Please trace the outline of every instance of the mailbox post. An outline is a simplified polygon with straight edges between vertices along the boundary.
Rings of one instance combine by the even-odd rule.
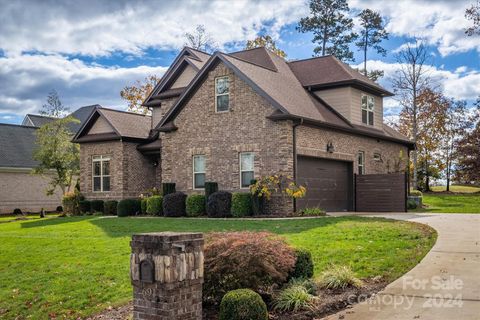
[[[150,233],[133,235],[131,243],[132,250],[130,271],[133,288],[134,301],[133,320],[202,320],[202,293],[204,257],[203,252],[204,239],[202,233],[185,233],[163,232],[161,233]]]

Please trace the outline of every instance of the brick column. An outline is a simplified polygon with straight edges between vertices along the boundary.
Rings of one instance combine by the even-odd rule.
[[[202,233],[185,233],[163,232],[161,233],[150,233],[133,235],[131,243],[132,248],[130,274],[133,287],[134,301],[133,320],[202,320],[202,291],[204,259],[203,250],[204,239]]]

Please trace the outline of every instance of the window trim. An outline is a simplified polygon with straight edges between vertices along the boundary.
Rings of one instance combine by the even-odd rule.
[[[362,120],[362,124],[372,126],[374,126],[375,120],[375,97],[371,95],[363,94],[361,96],[361,112],[366,111],[367,115],[366,122],[367,123],[363,122],[363,113],[361,116]],[[368,106],[369,104],[369,100],[370,98],[373,102],[373,106],[372,110],[369,110]],[[370,120],[369,113],[372,113],[372,123],[370,123]],[[366,105],[364,106],[363,102],[363,98],[366,97]]]
[[[215,113],[225,113],[230,112],[230,96],[229,98],[230,92],[230,80],[229,76],[219,76],[214,79],[214,83],[215,109]],[[228,81],[229,86],[228,89],[228,93],[218,94],[217,93],[216,86],[217,88],[217,81],[220,79],[227,79]],[[227,110],[221,111],[218,110],[217,99],[218,96],[226,96],[224,95],[228,96],[228,106]]]
[[[193,190],[203,190],[206,188],[204,187],[196,188],[195,178],[196,174],[204,174],[206,179],[206,156],[203,154],[192,155],[192,176],[193,174],[192,181],[193,185]],[[199,158],[197,157],[203,157],[204,159],[205,164],[204,171],[202,172],[196,172],[195,169],[195,158]]]
[[[246,187],[243,187],[242,182],[242,173],[245,172],[251,172],[253,173],[253,177],[255,177],[255,153],[253,152],[240,152],[239,155],[239,177],[240,189],[249,189],[250,185]],[[253,157],[252,170],[242,170],[242,155],[244,155],[245,154],[249,154],[253,155]]]
[[[111,191],[111,174],[105,175],[103,173],[103,163],[107,161],[109,162],[111,161],[111,157],[110,156],[98,155],[93,155],[92,158],[92,192],[96,193],[109,192]],[[110,186],[109,190],[105,191],[104,188],[103,183],[104,177],[109,177],[110,179]],[[96,177],[100,177],[100,190],[95,190],[95,184],[94,182]],[[100,163],[100,175],[95,175],[95,165],[96,161]]]
[[[365,152],[360,150],[360,151],[357,152],[357,167],[358,175],[364,175],[365,173]],[[360,165],[359,157],[360,153],[362,156],[361,155],[362,160],[362,162]],[[361,167],[361,171],[360,169]]]

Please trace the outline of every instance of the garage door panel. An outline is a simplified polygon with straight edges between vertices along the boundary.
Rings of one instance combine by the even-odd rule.
[[[306,197],[297,201],[299,210],[306,207],[320,207],[329,211],[341,211],[352,210],[353,202],[352,188],[353,184],[353,176],[351,163],[310,157],[299,157],[297,165],[297,176],[299,183],[306,186],[307,190]]]

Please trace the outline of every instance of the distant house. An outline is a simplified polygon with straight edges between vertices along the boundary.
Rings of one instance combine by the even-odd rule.
[[[33,158],[33,154],[36,147],[36,137],[35,132],[41,126],[56,119],[40,115],[27,114],[23,120],[22,125],[4,124],[0,123],[0,213],[11,213],[15,208],[19,208],[25,212],[38,212],[43,208],[46,210],[53,210],[61,204],[62,195],[60,189],[52,196],[46,196],[46,189],[50,180],[46,177],[31,174],[32,169],[39,165]],[[80,108],[71,114],[74,118],[78,119],[81,123],[72,123],[69,128],[74,135],[92,112],[101,106],[93,105]]]
[[[272,213],[286,213],[306,207],[320,207],[332,211],[352,210],[354,206],[354,174],[383,174],[393,172],[405,167],[414,144],[407,138],[383,123],[383,98],[393,94],[332,56],[321,57],[288,62],[263,48],[241,51],[229,54],[218,52],[212,55],[189,48],[184,48],[143,104],[152,108],[152,117],[99,108],[94,111],[73,140],[81,144],[81,191],[89,199],[118,199],[136,196],[155,186],[160,187],[162,182],[175,182],[177,190],[189,193],[203,192],[205,181],[217,181],[221,190],[247,192],[252,179],[274,174],[293,176],[301,184],[307,185],[307,196],[296,203],[279,199],[273,201],[267,210]]]

